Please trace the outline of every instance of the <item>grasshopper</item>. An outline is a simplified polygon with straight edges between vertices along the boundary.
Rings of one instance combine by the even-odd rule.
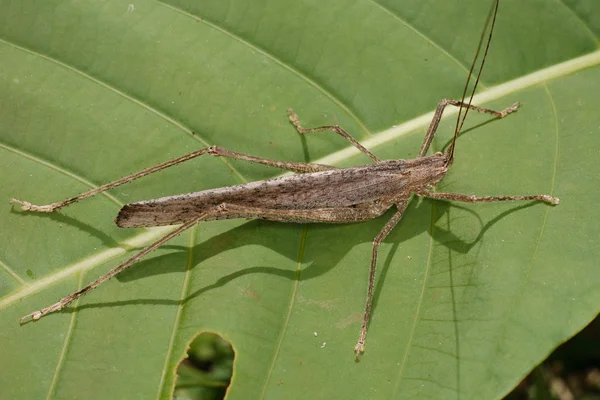
[[[37,320],[48,314],[58,311],[129,267],[148,253],[200,222],[223,219],[243,218],[298,223],[351,223],[369,220],[380,216],[394,206],[396,211],[373,241],[366,299],[359,338],[354,348],[357,359],[364,351],[372,305],[378,249],[382,241],[400,221],[412,195],[437,199],[472,203],[521,200],[541,201],[554,205],[558,204],[559,199],[549,195],[497,196],[478,196],[454,193],[433,192],[434,186],[443,179],[454,160],[455,144],[469,110],[486,113],[500,119],[517,110],[520,104],[516,103],[500,112],[471,104],[485,61],[491,40],[500,1],[495,0],[486,21],[462,96],[461,100],[442,99],[437,106],[417,157],[409,160],[381,160],[337,125],[306,128],[301,126],[298,116],[292,109],[288,110],[289,119],[300,135],[324,131],[332,131],[343,137],[372,160],[372,164],[346,168],[339,168],[322,164],[278,161],[235,152],[216,146],[207,147],[138,172],[61,202],[38,206],[25,201],[11,199],[11,203],[19,204],[24,211],[52,212],[76,202],[150,174],[205,154],[217,157],[227,157],[291,171],[299,174],[225,187],[137,202],[125,205],[120,211],[115,221],[117,226],[126,228],[176,225],[180,226],[92,283],[49,306],[20,318],[22,323],[30,319]],[[446,151],[426,155],[445,109],[449,105],[458,107],[459,111],[453,138]],[[468,102],[465,102],[468,87],[491,21],[485,49]]]

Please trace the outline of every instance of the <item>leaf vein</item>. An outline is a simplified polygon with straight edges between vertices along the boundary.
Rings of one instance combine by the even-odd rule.
[[[16,281],[23,286],[26,285],[28,284],[15,272],[6,264],[2,261],[0,259],[0,268],[5,270],[7,273],[9,275]]]
[[[410,352],[416,329],[419,319],[419,315],[423,304],[424,296],[427,286],[427,280],[432,262],[434,243],[435,215],[435,204],[433,204],[431,210],[430,232],[429,249],[426,266],[421,284],[421,290],[413,318],[413,322],[408,339],[406,343],[406,346],[402,361],[401,361],[394,389],[391,398],[397,398],[399,391],[401,381],[406,378],[403,376],[404,372]]]
[[[578,13],[577,13],[562,0],[557,0],[557,2],[561,4],[564,8],[568,9],[574,16],[583,26],[586,31],[595,43],[597,47],[600,47],[600,41],[593,32],[590,28],[588,24],[584,21]]]
[[[308,227],[305,223],[301,238],[297,264],[296,275],[291,293],[290,300],[286,317],[282,327],[279,339],[275,348],[272,361],[265,378],[265,382],[261,394],[260,398],[264,400],[265,395],[275,367],[288,326],[295,301],[300,279],[303,255],[305,250],[308,231]]]
[[[54,393],[59,377],[59,375],[62,369],[67,351],[73,337],[74,327],[78,312],[76,312],[76,305],[71,312],[68,328],[66,332],[61,351],[58,358],[57,363],[55,367],[55,371],[50,384],[47,394],[46,398],[47,400],[51,399]],[[83,282],[83,278],[84,274],[80,274],[78,282],[78,290],[82,288]]]
[[[222,27],[213,22],[208,20],[204,17],[200,17],[184,10],[158,0],[154,0],[165,7],[189,17],[197,21],[207,25],[220,32],[241,43],[269,59],[286,70],[297,76],[308,84],[316,89],[338,106],[362,129],[365,134],[371,136],[372,134],[360,118],[339,98],[312,79],[307,75],[298,69],[278,58],[266,50]]]
[[[182,123],[173,118],[156,108],[132,96],[101,80],[66,63],[37,51],[12,43],[0,38],[0,42],[6,45],[17,49],[58,65],[87,79],[145,109],[151,113],[156,115],[179,129],[193,139],[201,143],[205,147],[211,145],[199,136],[198,132],[193,131]],[[223,157],[217,157],[222,162],[243,182],[247,181],[243,176],[228,160]]]
[[[196,239],[197,226],[190,232],[189,239],[189,246],[187,263],[180,296],[174,321],[172,332],[167,350],[163,367],[159,381],[157,393],[157,399],[160,399],[165,383],[166,377],[169,372],[173,373],[174,370],[169,371],[169,362],[171,358],[175,339],[180,326],[183,309],[189,290],[191,275],[191,271],[193,260],[194,243]]]
[[[97,188],[97,185],[80,176],[57,165],[43,159],[37,156],[32,155],[1,142],[0,143],[0,148],[6,150],[23,157],[27,159],[35,162],[50,169],[58,172],[77,181],[90,188]],[[107,192],[103,192],[100,194],[110,199],[114,203],[120,207],[124,204],[114,196]]]
[[[4,309],[20,299],[27,297],[69,277],[82,271],[88,271],[116,257],[125,253],[128,249],[135,248],[163,236],[174,228],[170,226],[168,227],[152,228],[141,234],[132,237],[107,250],[101,251],[91,256],[81,260],[71,265],[60,269],[53,273],[42,278],[31,284],[24,286],[10,295],[0,299],[0,310]]]
[[[374,0],[367,0],[380,8],[402,24],[424,39],[440,51],[444,55],[453,62],[459,66],[462,70],[468,74],[469,70],[466,65],[461,62],[440,45],[407,21],[407,20],[395,13],[390,9],[382,4]],[[481,88],[485,89],[487,86],[480,80],[479,84]]]

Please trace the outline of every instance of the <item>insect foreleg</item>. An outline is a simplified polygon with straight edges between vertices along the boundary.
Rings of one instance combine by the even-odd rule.
[[[361,353],[365,351],[365,344],[368,326],[370,320],[375,280],[375,276],[377,260],[378,248],[381,243],[401,219],[407,206],[407,201],[396,203],[397,211],[386,224],[374,240],[373,242],[372,255],[369,276],[367,296],[363,317],[363,321],[360,334],[359,339],[354,349],[357,359],[359,358]]]
[[[447,99],[442,99],[438,105],[426,134],[419,153],[419,157],[423,157],[429,149],[432,140],[436,132],[443,113],[447,105],[459,107],[463,106],[478,112],[488,113],[498,118],[502,118],[511,113],[516,111],[520,105],[519,101],[501,111],[497,111],[481,107],[474,105],[470,105],[457,100]]]

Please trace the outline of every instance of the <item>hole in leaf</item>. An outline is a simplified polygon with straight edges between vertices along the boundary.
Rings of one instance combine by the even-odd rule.
[[[231,379],[233,368],[234,352],[231,344],[215,333],[205,332],[198,335],[190,344],[186,358],[181,361],[177,369],[177,380],[173,398],[179,400],[215,400],[224,398]]]

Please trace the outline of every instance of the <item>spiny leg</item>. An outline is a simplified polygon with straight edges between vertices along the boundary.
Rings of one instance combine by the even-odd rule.
[[[196,224],[208,216],[208,212],[182,225],[178,228],[145,248],[106,274],[79,290],[63,298],[57,302],[47,307],[29,314],[20,319],[21,324],[30,318],[35,322],[44,316],[54,312],[59,311],[72,302],[121,272],[128,268],[144,256]]]
[[[377,157],[366,148],[360,144],[357,140],[352,137],[344,130],[340,127],[336,125],[323,126],[312,128],[303,128],[300,124],[298,116],[293,110],[294,109],[288,108],[288,116],[290,120],[300,134],[305,134],[330,130],[338,134],[343,137],[347,140],[354,146],[369,157],[376,162],[381,160]]]
[[[24,211],[45,212],[52,212],[86,198],[91,197],[97,194],[159,171],[202,155],[207,154],[217,157],[227,157],[251,162],[288,170],[299,173],[316,172],[335,169],[335,167],[319,164],[296,162],[285,162],[263,158],[231,151],[215,146],[204,148],[185,155],[143,170],[115,181],[103,185],[63,201],[41,206],[35,205],[28,202],[11,198],[10,203],[19,204]]]
[[[419,153],[419,158],[425,155],[429,148],[432,140],[436,132],[443,113],[447,105],[450,105],[458,107],[463,106],[478,112],[488,113],[498,118],[502,118],[511,113],[516,111],[521,104],[519,101],[501,111],[497,111],[481,107],[474,105],[470,105],[457,100],[447,99],[442,99],[438,105],[426,134]]]
[[[373,242],[372,255],[369,276],[367,295],[363,317],[363,321],[360,334],[359,339],[354,349],[355,350],[356,358],[359,359],[360,354],[364,352],[368,326],[370,320],[375,282],[375,277],[377,260],[378,248],[381,243],[389,233],[401,219],[407,206],[407,201],[396,203],[397,211],[382,229]]]
[[[417,195],[434,199],[439,199],[457,201],[472,203],[487,202],[508,201],[531,200],[535,200],[545,202],[554,205],[559,204],[559,199],[549,195],[536,195],[514,196],[479,196],[451,193],[446,193],[423,191],[416,192]]]
[[[264,209],[225,203],[219,205],[201,214],[182,225],[175,230],[147,247],[101,277],[79,290],[63,298],[57,302],[47,307],[29,314],[20,319],[21,324],[30,318],[35,321],[48,314],[59,311],[72,302],[126,269],[149,253],[196,224],[217,214],[222,218],[260,218],[285,222],[331,222],[335,223],[356,222],[374,218],[382,214],[391,204],[384,202],[364,208],[354,208],[346,207],[323,209],[291,210]]]
[[[257,163],[298,173],[309,173],[337,169],[336,167],[322,164],[298,162],[288,162],[263,158],[232,151],[216,146],[208,147],[210,155],[219,157],[220,156]]]

